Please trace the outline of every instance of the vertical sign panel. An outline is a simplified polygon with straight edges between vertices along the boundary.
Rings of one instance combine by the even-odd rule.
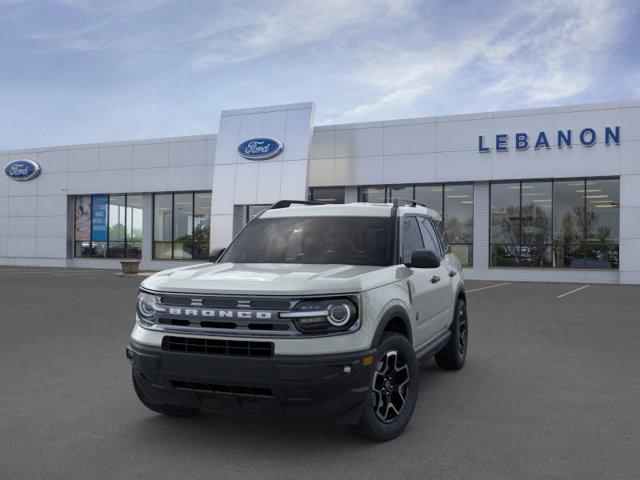
[[[75,221],[75,230],[74,237],[76,241],[90,241],[90,231],[91,221],[90,214],[91,196],[80,196],[76,198]]]
[[[107,219],[108,195],[93,195],[92,210],[92,240],[95,242],[100,242],[107,241]]]

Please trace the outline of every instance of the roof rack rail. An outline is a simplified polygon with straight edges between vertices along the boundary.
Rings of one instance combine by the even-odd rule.
[[[426,208],[430,208],[427,204],[413,200],[400,198],[396,198],[394,199],[393,200],[393,207],[408,206],[414,207],[420,205],[418,206],[422,206]]]
[[[307,205],[321,205],[321,203],[316,201],[294,200],[279,200],[266,210],[276,209],[287,208],[294,204]]]

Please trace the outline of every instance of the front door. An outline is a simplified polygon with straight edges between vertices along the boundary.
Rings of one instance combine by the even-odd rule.
[[[439,284],[449,277],[442,270],[442,266],[434,269],[418,268],[410,268],[411,274],[408,278],[408,284],[411,291],[412,305],[417,329],[414,333],[415,346],[419,348],[434,337],[441,328],[439,325],[442,317],[444,289]],[[401,259],[403,264],[410,264],[413,251],[425,248],[425,247],[416,216],[403,216],[401,230]]]

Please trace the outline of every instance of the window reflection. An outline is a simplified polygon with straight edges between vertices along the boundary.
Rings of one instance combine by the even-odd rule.
[[[345,191],[344,187],[316,187],[311,189],[310,190],[310,200],[321,203],[334,204],[345,204]]]
[[[473,209],[474,205],[473,192],[473,184],[435,184],[431,185],[410,185],[362,187],[358,189],[358,201],[378,203],[389,202],[397,198],[415,200],[428,206],[442,215],[446,233],[450,243],[451,250],[459,259],[464,266],[470,266],[473,262]]]
[[[75,257],[132,258],[141,258],[142,230],[142,194],[127,194],[113,195],[99,194],[97,195],[79,196],[75,198],[74,229],[74,253]]]
[[[127,243],[126,252],[126,256],[130,258],[140,258],[142,249],[142,237],[143,225],[142,221],[143,211],[143,200],[142,195],[127,195],[126,202],[126,216],[127,220],[126,225],[126,239]]]
[[[358,197],[360,202],[379,203],[386,203],[386,188],[381,186],[382,187],[367,187],[359,188],[359,193]]]
[[[211,192],[183,192],[179,193],[154,194],[154,222],[153,259],[204,259],[208,257],[210,242],[211,219],[210,214],[212,197]]]
[[[492,266],[522,266],[570,268],[618,268],[619,218],[619,179],[576,179],[556,181],[536,181],[493,183],[491,187],[491,242],[490,253]]]
[[[491,242],[491,266],[515,266],[519,264],[520,250],[520,183],[493,183],[491,187],[490,236]]]
[[[551,265],[552,249],[551,250],[552,237],[552,181],[544,182],[522,182],[521,187],[521,234],[520,265],[525,266],[531,266],[542,267]]]
[[[443,209],[443,185],[417,185],[415,188],[415,200],[428,206],[442,215]]]

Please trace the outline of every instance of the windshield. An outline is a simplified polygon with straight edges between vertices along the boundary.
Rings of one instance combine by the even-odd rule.
[[[389,217],[334,217],[295,217],[266,219],[260,218],[251,221],[238,236],[221,258],[219,262],[250,263],[296,263],[319,264],[374,265],[380,266],[393,264],[393,244],[394,220]]]

